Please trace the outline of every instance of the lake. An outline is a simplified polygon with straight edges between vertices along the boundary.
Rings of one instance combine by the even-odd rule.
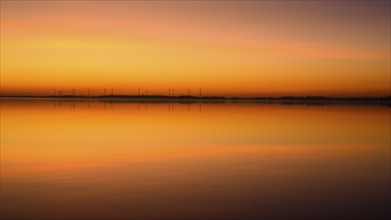
[[[10,99],[1,101],[1,219],[62,219],[66,220],[79,219],[302,219],[387,219],[391,217],[391,175],[390,156],[391,108],[383,105],[333,104],[322,105],[240,102],[209,102],[197,103],[78,100]]]

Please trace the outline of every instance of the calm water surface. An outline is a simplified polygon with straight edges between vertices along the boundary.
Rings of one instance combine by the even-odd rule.
[[[390,108],[382,106],[348,105],[292,105],[247,103],[233,104],[194,103],[188,104],[171,103],[87,102],[28,100],[1,100],[1,219],[183,219],[386,219],[390,217],[391,196],[390,137]]]

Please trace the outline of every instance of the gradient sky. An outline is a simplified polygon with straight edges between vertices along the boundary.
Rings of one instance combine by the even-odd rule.
[[[378,96],[391,95],[390,60],[390,1],[314,1],[228,1],[147,1],[1,1],[1,94],[53,94],[53,89],[68,91],[75,87],[79,94],[86,94],[88,88],[95,94],[102,94],[104,88],[113,89],[115,93],[136,94],[139,87],[150,94],[168,94],[168,88],[174,88],[176,95],[186,94],[189,87],[194,95],[201,87],[205,95],[250,96],[311,95],[342,96]]]

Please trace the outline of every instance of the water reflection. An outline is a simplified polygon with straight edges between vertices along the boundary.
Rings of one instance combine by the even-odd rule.
[[[334,219],[388,219],[391,202],[390,187],[390,108],[382,106],[350,105],[294,105],[239,103],[179,103],[87,101],[1,100],[1,219]]]

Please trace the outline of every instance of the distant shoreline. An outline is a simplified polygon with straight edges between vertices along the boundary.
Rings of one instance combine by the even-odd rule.
[[[271,97],[252,97],[248,98],[238,97],[208,96],[196,97],[198,96],[168,96],[124,95],[82,96],[71,96],[0,96],[0,101],[11,100],[30,100],[43,99],[48,100],[81,102],[88,101],[111,102],[123,102],[162,103],[166,102],[189,103],[196,103],[200,102],[209,103],[239,103],[246,102],[270,104],[274,103],[287,104],[308,104],[313,105],[336,104],[352,104],[375,105],[377,104],[382,105],[391,106],[391,96],[381,97],[336,97],[314,96],[293,96]]]
[[[110,95],[88,96],[75,96],[71,95],[55,96],[48,96],[46,95],[42,96],[24,95],[6,96],[2,95],[4,96],[0,96],[0,99],[25,98],[34,98],[57,99],[145,99],[166,100],[170,99],[175,100],[212,100],[210,99],[219,100],[267,100],[296,101],[382,101],[391,102],[391,96],[373,97],[337,97],[315,96],[292,96],[270,97],[235,97],[213,96],[201,96],[203,97],[195,96],[172,96],[150,95],[152,96],[144,95]]]

